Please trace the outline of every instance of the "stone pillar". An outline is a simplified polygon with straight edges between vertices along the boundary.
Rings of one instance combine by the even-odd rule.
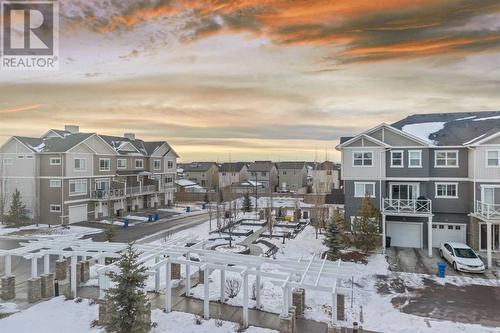
[[[77,287],[79,284],[82,280],[82,264],[81,262],[77,262],[76,265],[76,275]]]
[[[28,297],[28,301],[29,303],[33,303],[39,301],[41,298],[41,279],[42,278],[38,277],[36,278],[32,278],[28,280],[28,287],[27,291]]]
[[[337,314],[337,320],[340,321],[344,321],[345,319],[345,296],[341,294],[337,294],[337,310],[336,308]],[[335,309],[332,310],[335,311]]]
[[[295,306],[291,306],[289,310],[289,314],[292,319],[292,332],[297,332],[296,325],[296,319],[297,317],[296,310]]]
[[[15,298],[15,276],[12,275],[7,277],[2,277],[1,282],[1,298],[4,300],[10,300]]]
[[[54,274],[52,273],[48,273],[50,274],[45,274],[40,276],[41,280],[41,298],[52,298],[54,295]]]
[[[90,279],[90,261],[88,260],[84,260],[86,261],[81,262],[81,282],[85,283],[86,282]]]
[[[469,237],[469,243],[474,250],[479,251],[479,224],[477,219],[471,216],[470,221],[469,228],[466,229],[468,229]]]
[[[56,261],[56,274],[55,278],[60,281],[65,280],[67,277],[67,272],[68,264],[67,260],[63,259],[61,259]]]
[[[301,288],[296,288],[292,293],[292,303],[293,305],[296,309],[296,318],[303,318],[304,314],[305,306],[305,289]]]
[[[99,320],[98,318],[99,325],[103,326],[104,325],[108,323],[110,315],[109,310],[110,303],[108,300],[104,299],[100,299],[98,300],[99,308],[98,314],[99,316]]]
[[[202,270],[199,270],[199,277],[198,282],[199,284],[203,283],[204,279],[204,274],[206,273]]]
[[[171,263],[171,279],[176,280],[180,280],[181,278],[181,265],[176,263]]]
[[[285,317],[280,316],[279,333],[294,333],[293,328],[293,317],[290,315],[289,315]]]
[[[71,292],[71,285],[69,280],[62,280],[64,281],[59,281],[59,294],[64,296],[69,299],[73,298],[72,297]]]

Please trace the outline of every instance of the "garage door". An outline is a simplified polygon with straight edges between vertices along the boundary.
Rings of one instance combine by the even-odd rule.
[[[88,208],[87,210],[87,205],[81,205],[77,206],[70,206],[69,209],[69,223],[74,223],[87,221],[87,214]]]
[[[392,222],[387,221],[387,236],[391,236],[391,246],[401,247],[422,248],[422,223],[396,222]]]
[[[466,225],[462,224],[444,223],[433,223],[433,227],[432,240],[433,247],[439,247],[442,243],[449,242],[455,242],[466,243]]]

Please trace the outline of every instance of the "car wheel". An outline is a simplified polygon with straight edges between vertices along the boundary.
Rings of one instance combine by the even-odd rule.
[[[453,267],[455,271],[458,271],[456,262],[453,262]]]

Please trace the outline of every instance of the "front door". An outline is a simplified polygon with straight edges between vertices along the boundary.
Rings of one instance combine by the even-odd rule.
[[[500,251],[500,225],[496,224],[492,224],[492,251]],[[486,251],[487,249],[487,225],[481,222],[480,227],[480,250],[482,250]]]

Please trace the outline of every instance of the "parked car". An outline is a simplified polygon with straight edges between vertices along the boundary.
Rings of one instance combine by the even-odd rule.
[[[445,259],[452,265],[455,270],[460,271],[474,273],[483,273],[485,270],[485,265],[479,257],[470,247],[465,244],[452,242],[442,244],[439,251],[441,258]]]

